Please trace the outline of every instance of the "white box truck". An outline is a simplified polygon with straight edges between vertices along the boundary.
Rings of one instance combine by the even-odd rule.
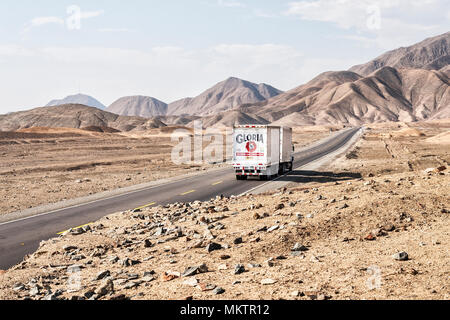
[[[264,125],[240,125],[233,128],[233,166],[238,180],[245,180],[250,176],[258,176],[263,179],[292,170],[294,157],[293,158],[292,128]]]

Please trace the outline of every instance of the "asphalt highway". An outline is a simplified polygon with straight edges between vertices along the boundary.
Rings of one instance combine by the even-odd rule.
[[[190,176],[183,180],[171,182],[161,185],[83,204],[1,224],[0,225],[0,269],[7,269],[21,262],[26,255],[36,251],[41,241],[56,237],[63,231],[92,223],[109,214],[144,207],[148,207],[177,202],[205,201],[220,195],[228,196],[239,195],[267,182],[251,179],[244,181],[236,180],[233,167],[194,176]],[[325,139],[323,143],[319,143],[308,149],[295,154],[294,169],[315,161],[339,149],[348,143],[361,128],[352,128],[341,132],[330,139]]]

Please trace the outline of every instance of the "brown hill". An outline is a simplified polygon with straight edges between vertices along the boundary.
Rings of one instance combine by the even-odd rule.
[[[256,103],[271,98],[283,92],[265,84],[257,84],[236,78],[232,77],[222,82],[221,82],[194,98],[186,98],[169,104],[167,115],[190,115],[205,116],[232,109],[246,103]]]
[[[151,97],[139,96],[131,96],[129,97],[124,97],[119,99],[110,105],[106,110],[106,111],[114,113],[119,115],[130,116],[135,116],[148,118],[165,115],[167,112],[167,104],[163,102]]]
[[[196,120],[201,119],[201,117],[197,116],[161,116],[159,117],[155,117],[158,119],[169,126],[184,126]]]
[[[426,139],[426,142],[436,144],[450,144],[450,131],[449,131],[442,133],[430,138]]]
[[[255,124],[269,124],[270,122],[263,118],[259,116],[255,115],[250,115],[242,112],[238,110],[233,110],[224,112],[202,118],[202,124],[204,128],[213,127],[231,127],[236,124],[236,125]],[[192,123],[189,124],[192,125]]]
[[[388,52],[368,63],[351,68],[350,71],[330,72],[324,73],[307,83],[263,102],[240,106],[239,110],[247,114],[256,115],[278,125],[314,125],[341,124],[360,125],[366,123],[393,121],[414,121],[450,118],[449,64],[450,60],[450,31],[442,35],[427,39],[410,47],[402,48]]]
[[[5,115],[0,115],[0,131],[15,131],[21,129],[37,127],[66,128],[83,128],[87,127],[110,128],[121,131],[143,130],[167,126],[158,119],[148,119],[136,117],[121,116],[95,108],[82,105],[73,105],[72,104],[59,106],[38,108],[27,111],[12,113]]]
[[[399,70],[389,67],[385,67],[366,77],[362,77],[355,73],[346,71],[342,72],[330,72],[322,74],[308,83],[269,100],[263,104],[242,106],[240,110],[245,113],[259,116],[276,124],[318,125],[335,124],[341,124],[360,125],[366,123],[392,121],[413,121],[444,118],[449,117],[450,107],[450,100],[449,79],[445,73],[420,69],[403,69]]]
[[[355,66],[350,69],[350,71],[366,76],[383,67],[388,66],[396,68],[417,68],[433,70],[438,70],[450,64],[450,32],[447,33],[434,37],[425,40],[409,47],[404,47],[390,51],[371,61],[365,64]]]

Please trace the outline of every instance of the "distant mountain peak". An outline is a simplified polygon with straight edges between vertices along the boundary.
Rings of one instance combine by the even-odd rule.
[[[91,96],[84,94],[78,93],[80,94],[70,95],[68,96],[63,99],[56,99],[49,102],[46,106],[54,106],[70,104],[79,104],[104,110],[106,107],[96,99]]]
[[[377,70],[387,66],[395,68],[406,68],[417,69],[438,70],[446,66],[450,61],[450,32],[426,39],[425,40],[411,46],[398,48],[399,49],[392,50],[366,63],[352,67],[350,70],[364,76],[366,76]]]
[[[202,116],[209,115],[233,109],[243,104],[254,103],[264,101],[282,93],[282,91],[266,84],[257,84],[235,77],[230,77],[208,89],[196,97],[192,98],[179,100],[168,105],[168,115],[193,115]]]
[[[109,106],[106,110],[113,113],[126,116],[137,116],[142,117],[149,118],[166,115],[168,106],[167,104],[155,98],[147,96],[138,95],[136,96],[129,96],[123,97],[117,100]]]

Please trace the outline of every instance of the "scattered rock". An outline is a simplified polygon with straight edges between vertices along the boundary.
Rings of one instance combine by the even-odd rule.
[[[99,280],[103,280],[105,278],[110,276],[110,271],[108,270],[104,270],[106,271],[102,271],[98,273],[94,279],[97,281]]]
[[[245,272],[245,268],[244,265],[240,264],[239,264],[235,266],[235,269],[234,274],[237,275],[241,274]]]
[[[297,290],[292,292],[291,293],[290,295],[294,297],[296,297],[300,296],[300,292]]]
[[[21,283],[18,283],[14,285],[12,289],[15,291],[21,291],[25,290],[25,285]]]
[[[82,228],[78,228],[76,229],[71,229],[69,232],[70,234],[75,235],[81,235],[85,233],[85,230]]]
[[[51,293],[47,295],[43,298],[43,300],[48,301],[54,301],[59,300],[57,295],[53,293]]]
[[[273,267],[275,265],[274,260],[273,258],[270,258],[264,262],[268,265],[266,266]]]
[[[70,273],[74,273],[78,272],[85,267],[83,265],[75,264],[77,265],[72,265],[68,267],[67,268],[67,272]]]
[[[112,280],[110,279],[105,279],[102,284],[95,290],[95,294],[99,295],[97,296],[103,296],[112,293],[114,290],[114,285]]]
[[[262,285],[272,285],[276,283],[278,281],[271,279],[263,279],[261,282]]]
[[[296,252],[300,252],[298,251],[303,252],[308,251],[309,249],[303,245],[299,243],[296,243],[292,249],[291,251]]]
[[[153,244],[152,243],[150,240],[146,239],[144,242],[144,248],[151,248]]]
[[[217,287],[213,290],[213,294],[218,295],[225,293],[225,290],[224,289],[220,287]]]
[[[376,239],[376,237],[371,233],[368,234],[368,235],[364,237],[364,240],[371,241],[377,240]]]
[[[31,287],[29,294],[29,295],[33,297],[39,295],[41,291],[41,287],[39,287],[36,283],[35,285]]]
[[[207,264],[201,264],[203,265],[192,267],[190,267],[185,270],[182,275],[184,277],[188,277],[193,276],[200,273],[204,273],[208,272],[208,267],[205,265]]]
[[[384,231],[391,232],[395,230],[395,226],[391,223],[386,223],[382,228]]]
[[[188,286],[195,287],[198,285],[198,280],[196,278],[192,277],[193,278],[190,278],[184,281],[183,284]]]
[[[408,253],[404,252],[401,252],[394,254],[393,257],[395,260],[400,261],[405,261],[409,260],[409,258]]]
[[[123,287],[123,289],[127,289],[125,290],[136,288],[141,284],[138,282],[127,282]]]
[[[73,251],[78,249],[78,247],[74,246],[73,246],[67,245],[69,246],[65,246],[64,245],[63,250],[67,252]]]
[[[119,261],[119,258],[116,256],[112,256],[109,258],[109,262],[114,264],[115,263]]]
[[[211,284],[199,283],[197,286],[200,290],[205,292],[206,291],[211,291],[215,289],[216,287],[216,286]]]
[[[171,281],[173,280],[181,277],[181,274],[177,272],[173,272],[169,271],[168,272],[164,272],[162,276],[162,280],[165,282]]]
[[[237,238],[232,242],[236,245],[244,243],[243,242],[243,241],[242,237],[239,237]]]
[[[220,244],[216,243],[211,243],[207,245],[206,249],[208,253],[210,253],[214,251],[222,249],[222,246]]]

